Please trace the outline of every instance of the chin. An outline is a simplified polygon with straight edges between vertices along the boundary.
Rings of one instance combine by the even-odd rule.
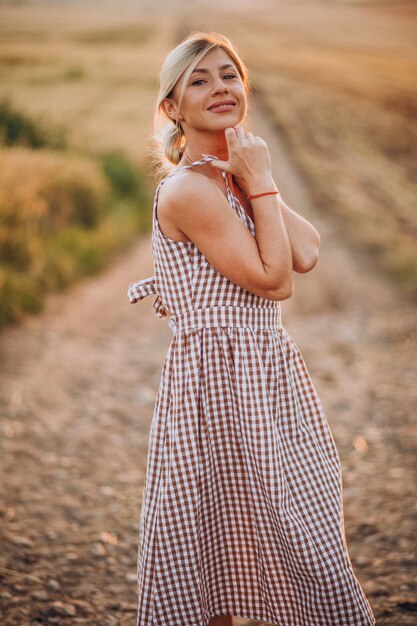
[[[243,121],[244,117],[240,116],[242,115],[237,115],[233,112],[232,111],[233,114],[228,116],[227,118],[225,117],[219,120],[218,124],[215,125],[217,129],[225,131],[224,130],[230,126],[234,127],[238,125]]]

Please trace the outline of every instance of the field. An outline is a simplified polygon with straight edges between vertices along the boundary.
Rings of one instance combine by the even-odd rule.
[[[153,4],[144,2],[136,11],[126,2],[116,14],[109,3],[97,11],[94,4],[75,7],[48,5],[47,10],[34,5],[1,8],[0,45],[0,96],[8,94],[19,109],[65,128],[71,147],[93,155],[112,148],[123,149],[138,165],[147,168],[150,183],[153,175],[145,156],[150,137],[158,71],[164,55],[172,45],[192,29],[220,30],[234,41],[250,69],[254,89],[253,98],[258,98],[287,144],[288,153],[303,174],[317,207],[337,223],[341,236],[368,253],[377,267],[391,277],[404,296],[416,298],[417,235],[416,184],[417,132],[415,124],[417,105],[417,52],[414,34],[417,7],[412,3],[272,3],[257,4],[257,10],[250,2],[225,5],[221,17],[204,2],[192,10],[178,4],[170,11],[165,4],[156,19]]]
[[[379,626],[412,626],[417,613],[415,574],[415,507],[416,305],[416,95],[417,44],[414,37],[417,4],[396,2],[258,2],[226,0],[220,12],[205,0],[194,3],[144,0],[136,3],[26,2],[0,4],[0,100],[7,97],[25,132],[47,137],[41,147],[0,144],[0,308],[19,323],[6,323],[0,332],[0,582],[0,622],[6,626],[63,625],[134,626],[136,609],[136,563],[139,513],[147,460],[148,436],[164,357],[172,335],[169,326],[153,315],[151,298],[132,307],[126,296],[128,283],[153,274],[150,246],[151,193],[155,181],[147,154],[160,64],[168,51],[192,30],[216,30],[231,38],[249,67],[254,88],[246,126],[268,141],[276,179],[286,202],[315,225],[321,236],[320,261],[314,271],[296,277],[295,295],[282,303],[284,325],[300,347],[324,407],[342,462],[346,537],[355,572],[369,600]],[[255,626],[254,620],[234,617],[235,626]],[[45,297],[36,303],[36,285],[45,286]]]
[[[348,3],[284,3],[277,8],[259,12],[243,22],[225,19],[223,27],[231,38],[236,41],[253,74],[257,94],[281,136],[285,137],[289,154],[303,173],[317,207],[325,216],[334,217],[342,237],[368,252],[376,266],[391,276],[404,291],[415,296],[417,285],[417,183],[416,179],[417,141],[416,115],[417,111],[417,48],[414,35],[417,12],[416,5],[357,3],[355,7]],[[203,23],[212,26],[213,19]]]

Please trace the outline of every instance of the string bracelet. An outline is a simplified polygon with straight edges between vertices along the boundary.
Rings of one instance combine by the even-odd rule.
[[[272,194],[279,194],[279,191],[275,190],[277,191],[272,191],[260,193],[258,194],[254,194],[247,196],[248,201],[249,200],[259,197]]]

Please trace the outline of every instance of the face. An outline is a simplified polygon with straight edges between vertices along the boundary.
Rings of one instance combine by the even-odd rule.
[[[178,104],[186,73],[185,71],[175,86],[172,98],[168,98],[163,101],[167,114],[173,119],[178,119],[185,133],[198,131],[205,132],[224,132],[225,127],[238,125],[246,115],[247,107],[246,91],[239,73],[233,61],[223,49],[217,48],[207,53],[199,62],[187,82],[183,96],[180,110],[178,110]],[[210,108],[213,104],[227,100],[233,101],[234,105],[222,108]]]

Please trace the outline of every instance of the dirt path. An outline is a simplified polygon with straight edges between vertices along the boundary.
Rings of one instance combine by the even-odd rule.
[[[86,624],[131,626],[135,623],[137,530],[148,442],[147,438],[163,360],[172,336],[169,326],[154,316],[151,297],[132,307],[126,296],[128,282],[153,274],[149,237],[145,237],[106,272],[50,299],[44,313],[0,334],[1,382],[0,386],[2,475],[1,486],[2,547],[0,560],[2,623],[6,625],[59,624]],[[414,623],[417,607],[412,580],[412,535],[415,507],[412,488],[414,459],[411,436],[411,382],[415,377],[412,338],[415,310],[398,300],[393,289],[370,263],[345,247],[336,226],[324,221],[310,203],[302,182],[288,160],[285,147],[276,139],[268,123],[253,106],[253,131],[267,139],[275,168],[275,178],[287,203],[314,223],[322,237],[320,262],[312,273],[296,276],[296,294],[282,305],[284,325],[300,347],[322,401],[341,456],[344,472],[344,503],[347,540],[353,565],[376,614],[378,625],[403,626]],[[238,625],[249,624],[246,620],[235,620]]]

